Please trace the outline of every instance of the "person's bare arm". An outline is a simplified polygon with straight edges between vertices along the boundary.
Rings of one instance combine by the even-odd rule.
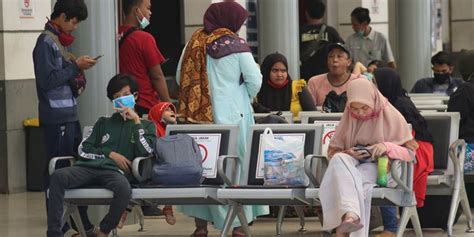
[[[164,102],[171,102],[171,101],[168,90],[165,77],[162,71],[161,66],[162,65],[158,64],[156,65],[150,69],[150,74],[151,80],[153,87],[157,92],[159,95],[161,101]]]

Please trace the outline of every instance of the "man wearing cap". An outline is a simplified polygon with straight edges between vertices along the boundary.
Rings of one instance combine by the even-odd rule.
[[[308,83],[308,88],[313,98],[314,102],[316,106],[322,106],[325,100],[326,96],[329,92],[334,91],[338,96],[346,91],[348,82],[358,77],[354,74],[351,74],[349,71],[352,61],[349,50],[341,43],[333,43],[328,46],[328,52],[327,61],[329,72],[324,74],[318,75],[311,78]]]

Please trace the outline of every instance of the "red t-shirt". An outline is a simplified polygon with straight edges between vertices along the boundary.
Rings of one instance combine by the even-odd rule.
[[[138,85],[138,93],[139,91],[137,105],[149,109],[154,105],[160,102],[159,96],[153,87],[149,73],[150,69],[155,66],[162,63],[165,59],[158,48],[154,38],[150,33],[140,30],[138,30],[130,34],[129,34],[122,45],[119,50],[119,68],[120,72],[134,76]],[[124,34],[132,26],[128,25],[124,25],[119,28],[119,34]]]

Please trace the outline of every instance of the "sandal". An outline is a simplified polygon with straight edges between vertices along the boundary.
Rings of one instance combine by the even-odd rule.
[[[245,233],[238,231],[233,231],[232,233],[232,237],[246,237]]]
[[[68,230],[64,233],[64,237],[80,237],[80,234],[76,231],[74,229],[70,229]]]
[[[232,233],[232,237],[245,237],[246,235],[243,231],[242,227],[237,227],[233,229]]]
[[[165,206],[162,210],[165,217],[165,219],[168,224],[173,225],[176,223],[176,218],[175,218],[173,213],[172,206]],[[207,237],[207,232],[206,235]]]
[[[208,237],[208,231],[206,230],[203,231],[202,229],[196,229],[192,235],[189,237]],[[199,232],[201,233],[198,233]]]
[[[336,230],[337,233],[351,233],[359,230],[363,228],[363,225],[359,223],[357,219],[351,216],[351,217],[346,218]]]

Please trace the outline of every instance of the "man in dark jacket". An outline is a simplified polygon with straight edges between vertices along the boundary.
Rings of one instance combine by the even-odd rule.
[[[464,139],[468,143],[474,143],[474,50],[463,52],[459,59],[459,70],[465,82],[451,95],[448,105],[448,111],[452,111],[459,112],[461,116],[459,131],[459,138]]]
[[[72,59],[68,54],[65,48],[73,43],[74,38],[71,34],[78,26],[80,22],[86,19],[88,14],[86,4],[81,0],[58,0],[54,6],[54,10],[51,15],[51,19],[45,24],[45,28],[38,38],[33,53],[34,68],[36,80],[36,86],[39,105],[39,118],[41,127],[43,132],[44,144],[47,161],[56,156],[71,156],[75,154],[81,138],[81,130],[77,115],[76,100],[71,85],[75,78],[82,76],[81,71],[90,68],[95,65],[96,61],[88,56],[82,56],[76,59]],[[44,190],[47,190],[49,183],[49,175],[46,167],[42,167],[44,174]],[[93,228],[92,224],[86,219],[83,219],[84,226],[88,230]],[[80,207],[81,216],[86,217],[86,207]],[[68,231],[69,227],[65,227],[64,231]],[[59,167],[66,166],[61,163]]]
[[[439,52],[431,58],[432,69],[434,77],[426,78],[421,79],[417,81],[411,91],[411,93],[434,93],[441,94],[450,95],[464,82],[460,79],[451,77],[453,70],[453,66],[451,58],[449,53],[443,52]]]
[[[304,5],[306,9],[305,11],[307,22],[308,23],[300,28],[300,38],[301,66],[300,70],[301,74],[301,78],[303,78],[307,81],[313,76],[323,74],[329,71],[327,64],[327,46],[330,43],[344,43],[343,40],[334,28],[323,23],[323,19],[325,14],[325,4],[320,0],[306,0]],[[312,56],[304,56],[309,53]]]
[[[114,198],[111,203],[108,213],[100,223],[100,230],[96,236],[108,236],[111,230],[116,228],[123,213],[126,209],[131,197],[131,188],[127,178],[131,172],[131,165],[134,157],[150,156],[153,152],[152,148],[156,138],[154,124],[149,121],[141,120],[134,109],[137,86],[132,76],[118,74],[111,79],[107,87],[107,97],[114,102],[114,108],[117,112],[110,117],[101,117],[95,124],[89,136],[78,147],[80,158],[74,166],[60,169],[54,172],[52,176],[49,190],[48,217],[48,237],[62,236],[61,229],[61,220],[63,213],[63,206],[65,190],[91,184],[102,186],[114,192]]]

